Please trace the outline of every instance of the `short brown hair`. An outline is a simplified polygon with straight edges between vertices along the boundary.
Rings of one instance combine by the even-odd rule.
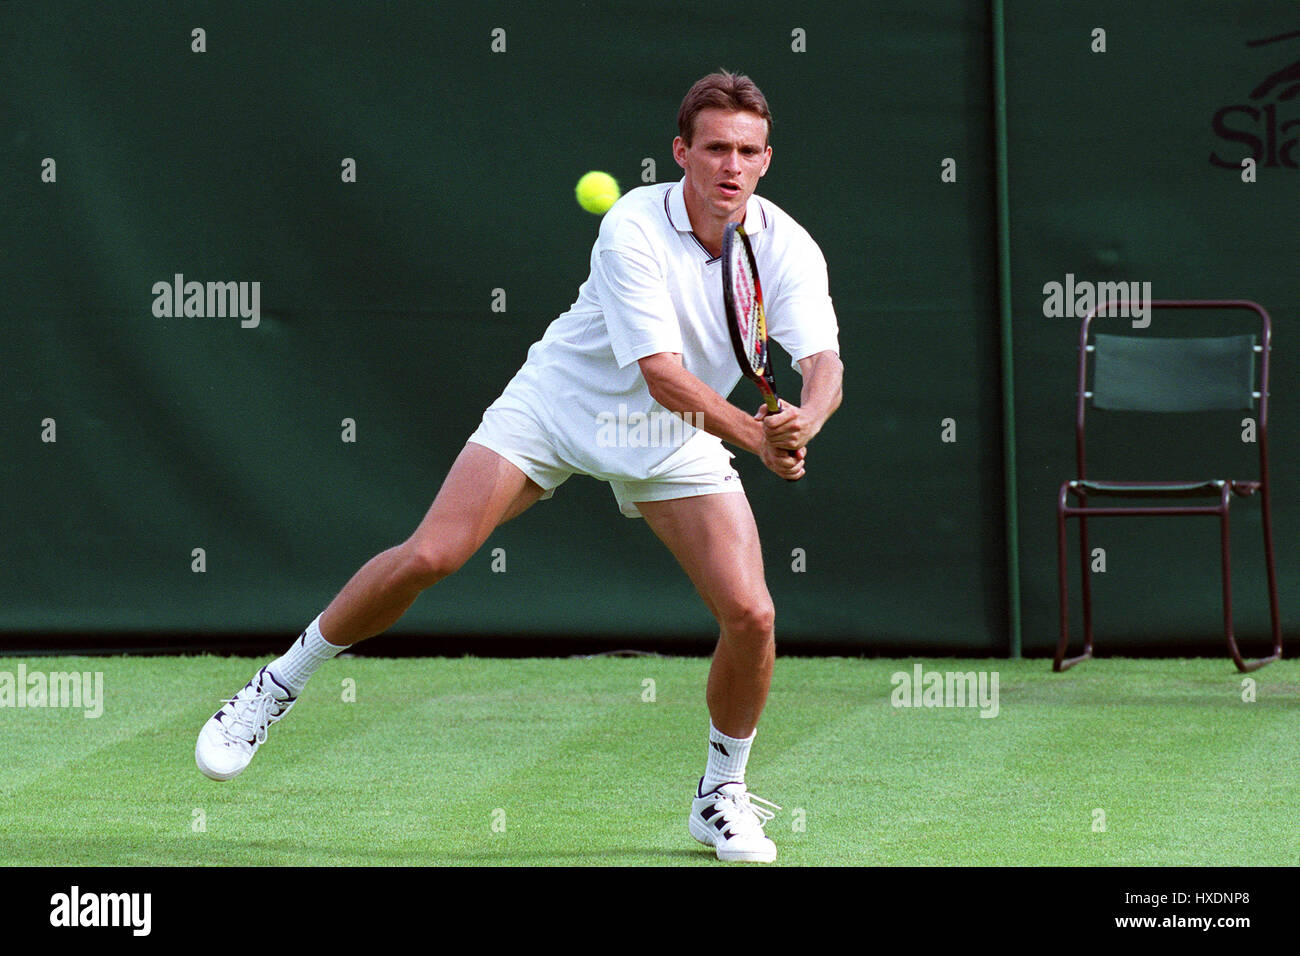
[[[693,138],[696,115],[704,109],[721,109],[733,112],[751,112],[760,116],[766,121],[767,129],[765,144],[770,135],[772,124],[772,116],[765,97],[753,81],[745,75],[721,70],[699,79],[687,93],[680,106],[678,118],[679,135],[689,147]]]

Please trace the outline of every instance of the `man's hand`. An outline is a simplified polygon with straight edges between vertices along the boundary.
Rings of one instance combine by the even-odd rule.
[[[775,445],[765,439],[760,447],[759,456],[765,466],[780,477],[792,481],[802,478],[805,473],[806,448],[799,448],[796,452]],[[765,404],[754,417],[757,419],[763,419],[767,410]]]
[[[820,430],[822,422],[799,407],[782,400],[780,411],[773,413],[768,411],[766,404],[760,406],[755,416],[763,423],[766,443],[780,449],[795,450],[803,449]]]

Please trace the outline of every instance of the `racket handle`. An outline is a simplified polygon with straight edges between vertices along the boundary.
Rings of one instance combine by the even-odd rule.
[[[773,393],[765,393],[764,398],[769,414],[777,414],[783,407],[783,402]],[[796,457],[796,452],[787,449],[785,451],[788,457]],[[799,479],[785,479],[789,483],[796,483]]]
[[[786,449],[788,457],[797,458],[797,454],[795,451],[787,450]],[[785,480],[789,483],[796,483],[802,479],[794,478]]]

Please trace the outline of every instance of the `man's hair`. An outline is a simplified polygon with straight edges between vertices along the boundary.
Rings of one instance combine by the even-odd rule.
[[[680,106],[678,118],[679,133],[686,145],[691,146],[695,129],[695,121],[699,112],[706,109],[720,109],[732,112],[752,112],[762,117],[766,122],[765,146],[770,137],[772,118],[766,99],[754,82],[745,75],[721,70],[699,79],[687,93]]]

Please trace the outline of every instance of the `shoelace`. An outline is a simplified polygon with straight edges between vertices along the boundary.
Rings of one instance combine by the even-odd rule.
[[[738,798],[738,802],[742,800],[759,821],[759,826],[763,827],[766,823],[775,818],[775,811],[782,810],[780,806],[746,791]],[[755,806],[755,801],[766,806]],[[773,808],[770,810],[766,807]]]
[[[727,817],[729,822],[743,825],[748,824],[756,825],[760,830],[777,815],[773,811],[783,809],[778,805],[746,791],[740,793],[722,797],[727,800],[736,808],[736,815],[734,819],[729,813]],[[767,806],[758,806],[762,804]]]
[[[248,747],[266,742],[272,706],[279,703],[269,691],[254,691],[252,697],[239,697],[223,700],[223,703],[233,705],[231,726],[220,725],[224,735],[229,741]],[[246,729],[252,738],[235,732],[242,728]]]

